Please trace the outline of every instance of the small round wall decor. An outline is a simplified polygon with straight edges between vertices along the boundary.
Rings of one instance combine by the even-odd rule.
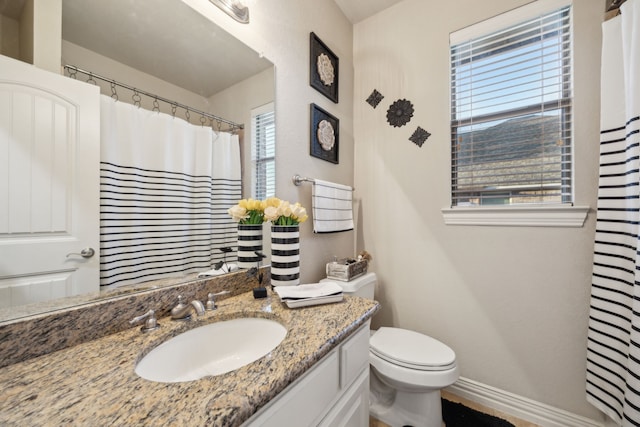
[[[328,120],[321,120],[318,125],[317,135],[318,141],[321,147],[325,151],[330,151],[333,147],[335,143],[335,135],[333,127]]]
[[[387,120],[390,125],[395,127],[399,127],[403,126],[408,123],[411,119],[413,115],[414,110],[413,106],[411,102],[405,99],[401,99],[394,102],[389,108],[387,112]]]
[[[329,57],[325,53],[321,53],[317,58],[317,71],[320,79],[324,85],[329,86],[333,85],[334,79],[334,69],[331,61]]]

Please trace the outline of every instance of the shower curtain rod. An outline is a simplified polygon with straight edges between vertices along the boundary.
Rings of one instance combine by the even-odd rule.
[[[134,92],[134,104],[139,105],[140,100],[135,98],[136,95],[143,95],[158,101],[171,105],[173,114],[175,117],[175,109],[180,108],[185,110],[187,119],[190,119],[189,112],[195,113],[201,115],[201,124],[204,125],[203,118],[208,118],[212,124],[215,119],[218,125],[218,130],[220,130],[220,124],[223,123],[230,125],[233,130],[240,129],[244,129],[244,125],[225,119],[210,113],[205,112],[159,96],[136,88],[131,86],[97,74],[90,71],[84,70],[72,65],[64,65],[64,67],[69,73],[69,77],[76,78],[76,73],[81,73],[90,77],[87,82],[95,83],[94,79],[98,79],[111,84],[112,92],[112,97],[118,98],[115,89],[115,85]],[[154,111],[158,107],[154,105]]]

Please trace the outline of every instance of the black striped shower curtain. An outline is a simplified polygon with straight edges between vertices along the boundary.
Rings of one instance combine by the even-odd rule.
[[[586,391],[588,401],[606,414],[619,425],[640,427],[640,257],[638,253],[640,230],[640,0],[629,0],[621,6],[621,15],[603,23],[602,71],[601,78],[601,118],[600,171],[587,353],[587,368]]]
[[[225,257],[227,262],[235,261],[236,254],[225,254],[219,248],[237,246],[237,227],[226,211],[241,198],[241,174],[238,136],[225,133],[215,133],[210,127],[195,125],[167,114],[147,110],[103,96],[101,102],[100,285],[113,287],[170,277],[177,277],[193,272],[211,270],[214,264]]]

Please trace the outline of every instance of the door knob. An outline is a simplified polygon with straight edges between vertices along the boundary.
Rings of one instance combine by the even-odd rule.
[[[80,256],[84,258],[91,258],[95,253],[94,249],[89,247],[88,248],[84,248],[79,252],[81,253],[69,253],[65,256],[68,257],[75,255],[76,255]]]

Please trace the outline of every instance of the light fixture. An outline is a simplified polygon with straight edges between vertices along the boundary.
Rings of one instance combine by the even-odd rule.
[[[241,23],[249,24],[249,11],[248,7],[244,6],[239,0],[208,0],[212,3],[218,7],[230,16],[235,20]]]

